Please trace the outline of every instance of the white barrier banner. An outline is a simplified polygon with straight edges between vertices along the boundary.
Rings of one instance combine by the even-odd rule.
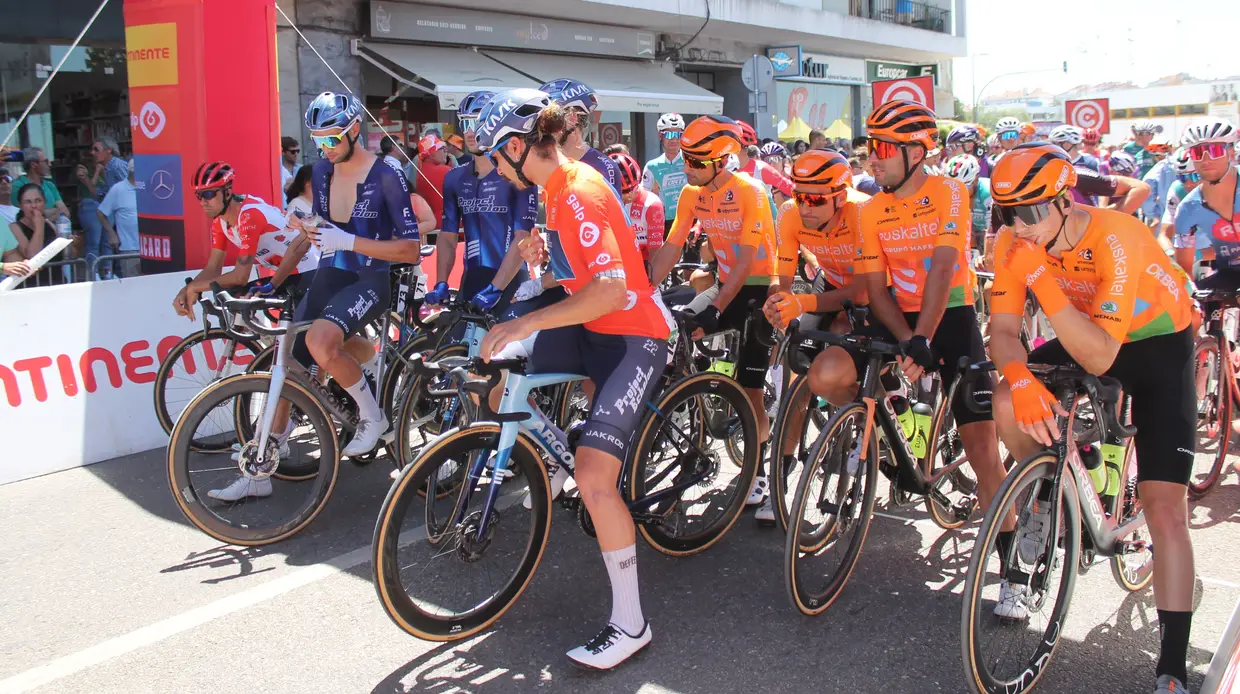
[[[173,312],[172,299],[192,273],[169,274],[20,290],[0,295],[0,391],[0,440],[5,441],[5,456],[0,462],[0,484],[88,464],[166,445],[167,439],[153,412],[153,385],[160,360],[184,336],[202,327]]]

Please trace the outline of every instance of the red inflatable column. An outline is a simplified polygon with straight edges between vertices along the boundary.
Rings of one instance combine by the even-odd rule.
[[[210,160],[228,161],[237,171],[236,191],[258,196],[280,207],[277,74],[274,0],[125,0],[124,9],[132,131],[143,273],[201,269],[209,256],[209,226],[187,182],[200,163]]]

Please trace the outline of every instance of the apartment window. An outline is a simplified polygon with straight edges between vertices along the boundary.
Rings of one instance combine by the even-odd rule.
[[[1111,119],[1124,119],[1129,118],[1128,109],[1111,109]]]
[[[1153,107],[1151,115],[1157,117],[1163,117],[1176,115],[1177,106],[1162,106],[1160,107]]]
[[[1191,105],[1181,105],[1179,108],[1179,115],[1204,115],[1207,111],[1207,106],[1204,104],[1195,104]]]

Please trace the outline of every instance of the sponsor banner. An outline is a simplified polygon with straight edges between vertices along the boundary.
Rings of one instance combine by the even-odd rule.
[[[934,110],[934,95],[933,80],[929,75],[915,78],[880,81],[871,84],[873,103],[875,108],[890,101],[899,100],[906,100],[916,102]]]
[[[166,445],[167,439],[153,412],[153,386],[160,359],[184,336],[202,327],[172,312],[171,299],[193,273],[172,273],[44,288],[23,289],[0,296],[0,320],[13,339],[0,341],[0,435],[6,443],[7,453],[0,465],[0,484],[102,461]]]
[[[801,76],[802,62],[802,49],[800,45],[792,45],[790,46],[775,46],[766,48],[766,56],[772,63],[775,78],[796,77]]]
[[[935,83],[938,84],[938,66],[934,64],[924,65],[907,64],[885,61],[867,61],[867,78],[869,82],[893,80],[900,80],[917,77],[926,76],[932,77]]]
[[[1094,128],[1101,134],[1110,134],[1110,116],[1109,99],[1105,98],[1094,99],[1066,100],[1064,104],[1066,122],[1083,129]]]
[[[134,154],[134,182],[137,199],[137,211],[140,216],[183,217],[185,208],[184,201],[185,187],[180,156],[173,154]],[[202,217],[200,211],[196,211],[198,217]]]
[[[139,250],[144,267],[151,267],[154,272],[173,272],[185,266],[185,223],[179,219],[151,218],[140,218]]]
[[[133,152],[140,154],[170,152],[180,151],[181,129],[179,89],[175,87],[149,87],[130,89],[130,124],[133,137]]]
[[[170,85],[177,85],[179,81],[178,74],[179,65],[177,27],[175,22],[159,23],[127,26],[125,31],[128,83],[131,88]]]

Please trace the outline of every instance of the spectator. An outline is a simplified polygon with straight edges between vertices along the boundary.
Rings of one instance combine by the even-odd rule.
[[[607,147],[604,151],[604,154],[609,156],[615,153],[622,153],[630,156],[629,148],[624,143],[617,143]]]
[[[403,171],[404,164],[393,154],[399,144],[389,135],[382,138],[380,142],[380,155],[385,163],[398,171]]]
[[[863,149],[867,147],[868,143],[868,138],[865,136],[857,136],[852,139],[851,144],[851,150]]]
[[[868,163],[868,153],[859,153],[849,159],[853,175],[853,187],[860,192],[870,195],[875,195],[882,189],[877,184],[873,176],[868,173],[865,168],[865,164]]]
[[[818,150],[824,150],[828,149],[828,141],[826,136],[821,130],[813,129],[809,135],[809,149]]]
[[[298,213],[303,217],[309,217],[313,215],[311,176],[313,166],[305,165],[298,169],[285,193],[286,201],[285,209],[286,213]]]
[[[760,159],[760,148],[756,145],[750,145],[746,147],[746,155],[751,159]]]
[[[18,241],[11,230],[3,228],[0,232],[0,275],[24,276],[30,273],[30,265],[22,257],[18,249]]]
[[[16,206],[9,204],[12,197],[12,177],[7,168],[0,168],[0,227],[7,229],[8,225],[15,221],[19,210]],[[0,232],[0,243],[2,243],[8,238],[9,234]]]
[[[88,268],[95,267],[100,278],[109,278],[112,272],[111,262],[99,262],[98,258],[112,254],[112,248],[103,239],[103,228],[99,222],[97,212],[101,201],[113,186],[126,180],[130,174],[128,164],[121,158],[119,146],[113,138],[103,136],[94,143],[91,150],[95,161],[94,173],[89,173],[86,166],[80,164],[76,169],[78,181],[89,191],[79,202],[79,222],[84,230],[85,254]]]
[[[54,222],[61,216],[69,217],[69,211],[63,200],[59,191],[51,177],[50,161],[42,149],[37,147],[30,147],[23,151],[24,162],[27,174],[19,177],[12,182],[11,202],[15,207],[19,205],[19,192],[27,183],[33,183],[40,186],[47,205],[54,207],[53,214],[49,215],[50,220]]]
[[[298,161],[300,154],[300,147],[299,143],[295,138],[288,136],[281,137],[281,149],[282,153],[280,161],[281,177],[280,185],[282,192],[286,190],[288,185],[293,178],[298,166]]]
[[[136,194],[133,182],[134,164],[131,160],[127,166],[127,178],[112,186],[104,198],[96,213],[105,235],[105,242],[119,253],[138,253],[139,247],[138,222],[136,204]],[[115,261],[115,277],[135,277],[140,275],[140,259],[135,257]]]
[[[459,165],[459,159],[463,156],[464,140],[460,135],[454,134],[447,138],[446,142],[449,158],[449,162],[453,168]]]
[[[56,228],[46,216],[46,201],[41,183],[27,183],[18,188],[18,198],[20,211],[15,222],[10,225],[11,234],[19,244],[17,250],[21,260],[28,260],[57,238]],[[61,267],[50,268],[44,267],[36,276],[35,285],[42,286],[64,283],[64,274]],[[64,260],[63,250],[49,262]]]
[[[438,135],[432,133],[422,138],[419,143],[420,175],[415,186],[416,192],[423,197],[432,209],[436,228],[442,225],[444,178],[451,169],[447,162],[446,145]]]
[[[792,150],[793,156],[794,158],[808,151],[809,147],[808,143],[803,140],[799,139],[794,142]]]

